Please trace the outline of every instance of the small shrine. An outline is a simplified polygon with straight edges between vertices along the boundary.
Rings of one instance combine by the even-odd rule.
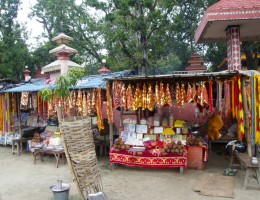
[[[73,67],[74,68],[83,68],[80,65],[70,60],[69,57],[77,53],[77,50],[66,45],[74,39],[70,37],[63,33],[60,33],[60,34],[52,39],[52,41],[56,42],[59,46],[49,51],[50,54],[56,56],[57,58],[57,60],[49,64],[42,68],[42,72],[45,73],[49,73],[50,77],[51,80],[55,80],[59,75],[67,73],[68,69]]]
[[[187,71],[197,71],[204,72],[208,69],[207,68],[204,64],[204,60],[202,60],[200,56],[197,54],[192,54],[191,58],[188,62],[188,64],[185,69]]]

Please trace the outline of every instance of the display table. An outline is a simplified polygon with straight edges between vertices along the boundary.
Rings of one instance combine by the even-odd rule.
[[[187,154],[186,152],[182,154],[166,153],[161,153],[159,154],[155,153],[154,154],[152,150],[147,150],[143,152],[134,152],[127,150],[120,150],[112,148],[110,151],[110,162],[113,163],[120,164],[128,166],[133,166],[149,168],[180,168],[180,173],[183,173],[183,169],[187,167]]]
[[[45,153],[46,154],[53,154],[55,156],[56,160],[56,166],[58,169],[59,163],[60,158],[64,159],[64,163],[66,162],[65,155],[65,154],[64,150],[49,150],[44,148],[40,149],[36,148],[35,147],[33,155],[34,157],[34,164],[36,164],[36,160],[39,160],[39,158],[42,162],[43,161],[43,157],[41,156]]]

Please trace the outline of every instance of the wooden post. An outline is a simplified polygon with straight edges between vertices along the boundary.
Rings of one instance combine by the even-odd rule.
[[[111,150],[113,143],[113,134],[114,136],[113,129],[113,124],[111,121],[109,124],[109,133],[110,147]]]
[[[247,104],[246,89],[246,82],[245,77],[243,77],[242,84],[242,99],[243,103],[244,119],[244,128],[245,136],[247,143],[247,151],[249,156],[252,157],[251,140],[251,136],[249,131],[250,131],[249,115],[248,102]]]

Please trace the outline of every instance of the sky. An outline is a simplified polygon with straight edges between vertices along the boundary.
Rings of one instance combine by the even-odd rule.
[[[27,42],[27,44],[32,46],[35,47],[36,47],[38,42],[37,43],[36,37],[40,35],[43,31],[43,28],[41,24],[34,19],[30,19],[28,18],[28,14],[31,12],[30,7],[31,7],[35,4],[36,0],[21,0],[21,5],[20,9],[18,13],[18,21],[24,24],[30,34],[29,33],[29,38]]]

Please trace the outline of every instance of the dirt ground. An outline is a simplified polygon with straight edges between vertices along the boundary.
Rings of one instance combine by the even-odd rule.
[[[206,171],[222,174],[224,170],[228,165],[228,160],[224,154],[218,154],[214,153],[210,158],[206,170],[195,170],[185,169],[183,175],[180,175],[178,169],[160,170],[156,170],[118,166],[111,171],[108,158],[99,158],[99,165],[101,170],[103,183],[104,192],[110,200],[169,200],[173,199],[178,200],[223,200],[228,198],[201,196],[192,190],[198,176]],[[49,187],[59,179],[71,185],[69,200],[78,200],[79,198],[75,185],[72,181],[72,176],[67,164],[61,163],[59,168],[55,167],[55,157],[44,156],[44,162],[37,161],[34,166],[32,154],[24,151],[20,156],[10,154],[12,148],[0,146],[0,200],[54,200],[53,195]],[[244,170],[238,170],[238,174],[234,178],[234,189],[235,199],[240,200],[251,200],[260,199],[260,190],[250,189],[245,191],[241,189],[245,172]],[[250,177],[250,181],[257,181]]]

